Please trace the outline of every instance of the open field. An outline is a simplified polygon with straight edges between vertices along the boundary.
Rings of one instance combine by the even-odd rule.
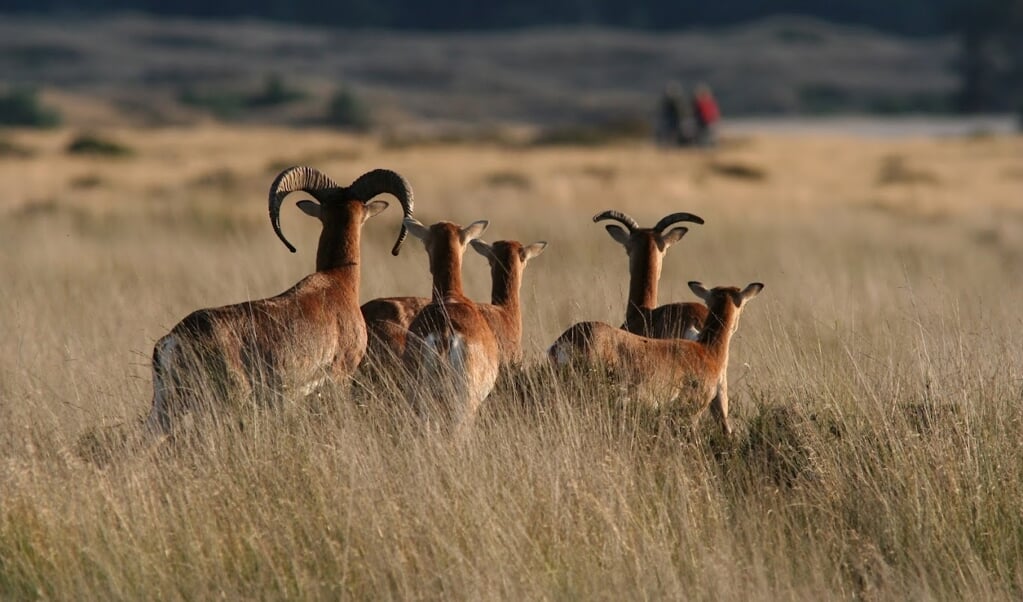
[[[638,143],[582,148],[503,144],[393,145],[314,130],[215,127],[101,131],[128,148],[123,157],[78,156],[64,151],[75,131],[8,132],[2,136],[0,371],[0,599],[398,598],[403,599],[1019,599],[1023,594],[1023,281],[1023,138],[1016,136],[883,140],[821,135],[736,137],[714,152],[663,151]],[[492,396],[474,434],[461,445],[408,432],[398,400],[385,392],[359,406],[341,394],[249,415],[243,432],[220,423],[173,444],[142,450],[118,447],[151,400],[149,359],[154,341],[191,310],[279,293],[312,269],[317,229],[290,204],[284,208],[283,227],[300,252],[292,256],[274,237],[266,217],[266,190],[278,169],[294,163],[312,164],[344,183],[374,166],[396,169],[414,185],[420,221],[491,219],[485,239],[549,240],[546,253],[529,264],[523,288],[525,347],[533,362],[560,332],[578,320],[621,321],[627,289],[627,258],[590,216],[606,208],[622,209],[646,225],[678,209],[705,217],[665,258],[660,300],[694,300],[685,282],[739,285],[761,280],[767,289],[748,306],[732,346],[730,382],[736,438],[723,442],[709,417],[694,432],[664,433],[654,417],[619,407],[592,382],[537,388],[519,396],[505,389]],[[393,206],[366,225],[361,297],[427,293],[429,281],[423,245],[411,240],[399,258],[388,254],[401,212]],[[469,252],[464,267],[469,296],[484,300],[490,288],[485,260]]]

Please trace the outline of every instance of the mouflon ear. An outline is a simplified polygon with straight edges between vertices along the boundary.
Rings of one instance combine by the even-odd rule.
[[[630,236],[628,231],[621,227],[616,225],[609,224],[604,227],[614,240],[620,244],[628,246]]]
[[[536,257],[544,251],[548,243],[545,241],[539,241],[522,248],[520,252],[521,258],[524,262]]]
[[[403,224],[414,237],[424,242],[427,240],[429,233],[429,228],[424,225],[413,217],[405,217],[403,220]]]
[[[662,252],[680,240],[688,232],[688,228],[684,227],[676,227],[660,237],[659,246]]]
[[[701,282],[695,281],[691,281],[687,283],[689,287],[693,292],[695,294],[704,301],[707,302],[710,296],[710,291],[703,286]]]
[[[321,212],[322,212],[320,204],[316,202],[308,200],[303,200],[296,203],[297,207],[305,214],[321,220]]]
[[[469,241],[480,237],[488,227],[490,221],[484,220],[479,220],[462,229],[460,232],[461,241],[463,245]]]
[[[493,251],[493,246],[482,240],[476,239],[470,241],[471,247],[478,253],[491,261],[496,260]]]
[[[387,201],[381,200],[377,200],[365,204],[365,208],[363,222],[364,222],[370,218],[377,215],[386,209],[389,205]]]
[[[748,285],[743,290],[740,294],[744,302],[754,297],[760,293],[763,289],[765,285],[759,282],[755,282]]]

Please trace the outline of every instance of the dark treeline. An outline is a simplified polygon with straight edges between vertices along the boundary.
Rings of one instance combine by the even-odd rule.
[[[524,0],[479,2],[474,0],[351,0],[330,3],[317,0],[177,0],[2,0],[0,12],[92,14],[131,11],[178,16],[217,18],[252,17],[320,25],[427,30],[487,30],[542,25],[600,25],[657,30],[677,29],[698,26],[726,25],[776,14],[798,14],[844,23],[863,25],[900,34],[929,35],[955,30],[959,16],[958,7],[989,3],[990,0],[745,0],[718,0],[711,2],[664,0]]]

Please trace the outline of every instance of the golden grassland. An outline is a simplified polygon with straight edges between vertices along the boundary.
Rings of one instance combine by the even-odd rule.
[[[0,238],[3,281],[0,335],[0,599],[401,598],[424,599],[1019,599],[1023,594],[1023,333],[1023,140],[1018,137],[877,140],[833,136],[756,136],[728,139],[718,150],[665,152],[637,142],[586,148],[491,144],[399,145],[318,131],[213,127],[103,131],[134,151],[123,157],[73,157],[64,150],[74,131],[6,133],[7,156],[0,158]],[[420,221],[491,219],[486,239],[548,240],[547,252],[529,264],[523,285],[525,348],[533,362],[563,329],[579,320],[621,321],[628,286],[625,254],[590,217],[601,209],[620,208],[647,225],[676,210],[705,217],[665,258],[660,300],[694,300],[685,282],[739,286],[762,280],[767,289],[747,307],[732,346],[730,376],[736,438],[723,442],[708,418],[694,432],[665,430],[662,420],[636,408],[620,408],[598,382],[545,383],[494,392],[470,438],[458,444],[410,431],[400,401],[389,388],[357,403],[341,392],[245,415],[244,430],[222,420],[161,446],[121,446],[151,401],[149,358],[154,341],[193,309],[277,294],[313,269],[316,225],[288,205],[282,225],[300,251],[293,256],[274,238],[266,216],[265,192],[279,168],[310,163],[344,183],[372,167],[395,168],[414,184]],[[400,213],[394,204],[364,229],[361,297],[427,293],[430,283],[422,246],[412,240],[399,258],[389,256]],[[468,294],[485,300],[490,290],[487,262],[470,252],[464,264]]]

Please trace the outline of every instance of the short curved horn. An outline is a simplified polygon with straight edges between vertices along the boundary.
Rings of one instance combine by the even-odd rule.
[[[410,184],[404,177],[393,171],[385,169],[376,169],[359,176],[348,188],[348,197],[367,202],[377,195],[383,193],[389,193],[395,197],[401,202],[404,212],[402,224],[397,240],[392,249],[392,255],[398,255],[401,247],[409,232],[404,224],[404,218],[413,216],[414,200],[413,192]]]
[[[654,226],[653,230],[659,233],[663,233],[664,229],[678,222],[691,222],[699,224],[704,224],[704,220],[700,217],[690,213],[681,212],[668,215],[664,217]]]
[[[609,219],[616,220],[625,226],[631,232],[640,228],[639,224],[631,217],[617,210],[606,210],[594,216],[592,221],[596,222]]]
[[[291,252],[296,252],[296,248],[285,238],[280,225],[280,208],[283,201],[288,194],[300,190],[306,192],[319,199],[318,193],[326,189],[337,189],[341,187],[326,175],[312,167],[302,166],[294,166],[281,171],[271,185],[269,192],[269,215],[275,233]]]

